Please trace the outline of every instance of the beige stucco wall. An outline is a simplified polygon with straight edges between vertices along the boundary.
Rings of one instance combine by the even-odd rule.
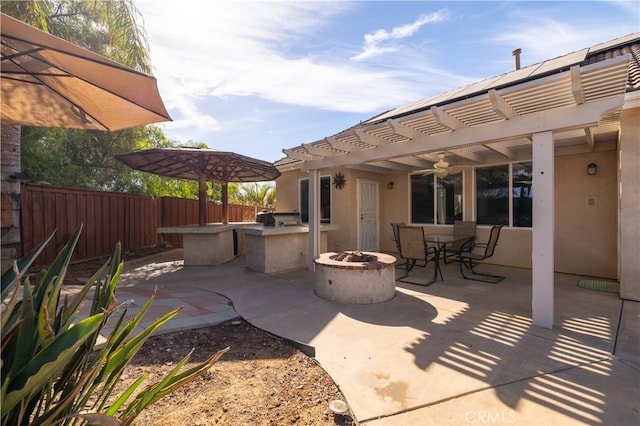
[[[356,181],[360,174],[350,169],[327,169],[320,172],[320,177],[331,176],[331,223],[340,225],[340,230],[327,232],[327,249],[331,251],[352,250],[356,248],[357,240],[357,232],[355,228],[357,204],[356,193]],[[282,212],[289,211],[299,211],[299,179],[308,179],[308,173],[300,170],[292,170],[290,171],[283,171],[281,176],[276,181],[277,194],[276,211]],[[345,176],[346,183],[342,189],[336,189],[333,185],[333,175],[338,172]]]
[[[615,150],[602,152],[560,156],[555,159],[556,184],[555,193],[555,247],[556,271],[608,278],[617,278],[617,199],[616,195],[617,163]],[[321,171],[321,176],[332,176],[337,172],[345,174],[346,184],[340,191],[332,186],[332,224],[340,225],[340,230],[329,232],[328,247],[329,251],[351,250],[357,248],[357,179],[367,179],[379,182],[380,251],[396,252],[390,223],[395,222],[409,222],[409,178],[406,174],[383,175],[342,168]],[[526,268],[531,268],[532,232],[531,228],[503,228],[498,247],[490,263]],[[306,172],[293,171],[283,173],[276,183],[278,192],[277,211],[289,211],[298,208],[298,179],[308,177]],[[466,171],[464,188],[465,200],[464,207],[466,220],[473,220],[473,196],[472,171]],[[451,231],[452,225],[438,226],[425,226],[427,232],[446,233]],[[478,241],[487,241],[490,226],[477,226]],[[592,162],[598,164],[598,173],[594,176],[587,176],[587,164]],[[595,206],[587,206],[587,199],[595,200]],[[394,181],[393,189],[388,189],[387,183]]]
[[[297,170],[291,170],[289,171],[282,171],[282,175],[275,180],[276,188],[276,200],[275,211],[280,212],[299,212],[298,185],[299,179],[308,178],[308,173]]]
[[[596,277],[617,278],[617,160],[615,151],[600,152],[556,157],[555,162],[555,269],[559,272],[574,273]],[[587,166],[590,162],[597,164],[597,174],[592,176],[587,174]],[[588,202],[593,200],[593,206]]]
[[[389,175],[380,178],[380,239],[381,251],[393,252],[397,251],[395,243],[393,240],[393,233],[390,223],[409,223],[409,179],[407,175],[402,174],[400,175]],[[387,183],[393,181],[393,189],[387,189]]]
[[[233,235],[233,229],[228,229],[227,231],[213,234],[183,234],[183,241],[184,265],[219,265],[229,261],[234,258]]]
[[[353,250],[357,248],[357,231],[355,228],[355,223],[357,207],[356,173],[350,169],[329,169],[320,174],[333,176],[337,173],[342,173],[345,178],[345,186],[341,189],[336,189],[333,185],[333,179],[332,177],[331,200],[331,222],[340,226],[340,230],[330,233],[328,240],[328,245],[329,251],[334,251]]]
[[[260,235],[249,233],[244,233],[244,243],[245,265],[248,269],[265,273],[276,273],[291,270],[299,270],[306,269],[309,264],[308,256],[309,254],[309,236],[308,232],[301,233],[295,232],[284,234]],[[327,251],[327,232],[321,232],[320,249],[322,253]]]
[[[619,241],[620,253],[619,260],[620,274],[619,278],[621,289],[620,296],[625,299],[640,301],[640,108],[622,110],[619,147],[620,167],[620,212]]]
[[[335,231],[328,231],[328,251],[356,250],[357,246],[357,210],[358,206],[357,193],[357,183],[359,179],[363,179],[378,182],[379,186],[380,247],[381,251],[390,251],[395,247],[392,239],[390,221],[407,221],[408,176],[404,175],[385,175],[344,168],[321,170],[320,176],[332,176],[331,201],[331,223],[339,225],[340,229]],[[284,171],[276,181],[277,194],[276,211],[294,211],[299,209],[298,191],[299,179],[308,179],[308,173],[297,170]],[[342,189],[336,189],[333,185],[333,177],[337,173],[343,173],[346,183]],[[394,189],[388,189],[387,185],[390,181],[394,181]]]

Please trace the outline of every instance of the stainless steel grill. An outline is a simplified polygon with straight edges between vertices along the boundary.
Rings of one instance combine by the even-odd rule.
[[[256,222],[261,223],[265,226],[272,226],[276,227],[289,226],[296,226],[301,224],[300,213],[294,212],[270,212],[267,210],[262,210],[256,217]]]

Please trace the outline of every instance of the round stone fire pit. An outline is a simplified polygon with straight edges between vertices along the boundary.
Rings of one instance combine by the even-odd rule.
[[[355,252],[330,252],[320,254],[315,260],[316,269],[314,278],[315,292],[321,298],[342,303],[369,304],[387,301],[395,296],[395,257],[386,254],[369,252]]]

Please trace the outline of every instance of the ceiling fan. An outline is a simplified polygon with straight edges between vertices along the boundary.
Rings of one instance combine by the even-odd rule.
[[[440,152],[439,157],[439,161],[433,164],[433,168],[424,170],[423,173],[424,176],[434,174],[439,178],[443,178],[451,174],[455,174],[459,173],[468,166],[449,166],[449,162],[445,161],[444,158],[446,154]]]

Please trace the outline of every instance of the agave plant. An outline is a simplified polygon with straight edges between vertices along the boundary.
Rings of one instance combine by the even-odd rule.
[[[53,234],[4,274],[1,281],[2,311],[0,423],[8,425],[41,425],[85,423],[95,425],[126,425],[131,423],[141,411],[161,398],[207,371],[229,348],[221,350],[205,361],[182,371],[192,353],[187,354],[162,381],[140,388],[147,375],[142,375],[119,395],[114,395],[114,389],[124,369],[146,341],[157,329],[177,315],[181,308],[169,312],[138,333],[134,331],[153,300],[153,295],[134,318],[126,321],[126,304],[119,305],[115,296],[117,282],[123,267],[120,244],[116,248],[112,257],[93,275],[76,295],[71,298],[61,295],[62,286],[68,264],[83,227],[79,226],[49,268],[40,272],[32,281],[26,273],[33,261],[51,239]],[[85,318],[79,318],[79,306],[93,290],[91,311]],[[109,320],[116,322],[108,336],[102,331]],[[105,339],[104,344],[96,345],[101,334]]]

